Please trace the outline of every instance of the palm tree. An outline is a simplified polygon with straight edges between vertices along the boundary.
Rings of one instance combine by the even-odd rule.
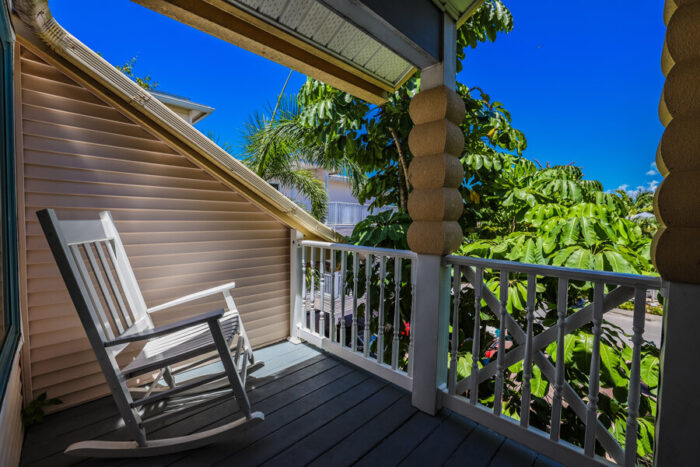
[[[290,72],[274,107],[251,115],[243,130],[243,162],[258,175],[269,182],[274,182],[293,190],[309,200],[311,207],[311,214],[318,219],[324,219],[326,214],[328,199],[324,184],[314,176],[309,167],[320,167],[331,172],[347,174],[353,180],[353,187],[357,187],[365,177],[356,164],[346,158],[338,159],[328,157],[325,145],[311,141],[308,128],[303,125],[301,119],[301,109],[294,96],[285,96],[284,91],[289,80]]]

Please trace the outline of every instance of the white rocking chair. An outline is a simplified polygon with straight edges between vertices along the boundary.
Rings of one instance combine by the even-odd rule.
[[[130,457],[159,455],[195,448],[229,438],[237,431],[262,422],[265,416],[260,412],[253,412],[244,388],[247,374],[263,365],[255,359],[230,291],[235,285],[230,283],[197,293],[148,309],[142,296],[119,236],[109,212],[102,212],[97,220],[59,220],[52,209],[36,212],[44,233],[120,413],[131,441],[82,441],[69,446],[65,452],[72,455],[103,457]],[[234,396],[243,417],[224,425],[188,436],[149,440],[146,435],[146,425],[192,410],[214,405]],[[227,308],[207,313],[165,326],[155,327],[148,314],[219,293],[223,294]],[[225,371],[216,374],[194,377],[176,383],[176,375],[187,376],[186,370],[219,358]],[[140,353],[122,369],[115,357],[133,342],[146,341]],[[145,388],[128,388],[126,382],[132,377],[157,373],[153,382]],[[175,370],[171,366],[178,363],[183,365]]]

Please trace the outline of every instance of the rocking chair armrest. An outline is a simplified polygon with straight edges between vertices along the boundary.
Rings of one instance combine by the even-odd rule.
[[[231,282],[185,296],[179,298],[148,309],[146,310],[149,314],[196,300],[219,293],[222,293],[235,287],[235,282]]]
[[[205,313],[170,324],[161,326],[138,333],[121,336],[109,341],[105,342],[103,346],[107,347],[125,344],[137,341],[145,340],[174,332],[201,324],[206,323],[220,319],[225,313],[225,309],[220,309],[212,312]]]

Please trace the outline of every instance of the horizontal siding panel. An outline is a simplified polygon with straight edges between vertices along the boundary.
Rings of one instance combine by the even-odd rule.
[[[175,209],[179,207],[190,210],[225,211],[230,208],[229,203],[239,203],[238,201],[217,201],[198,199],[176,199],[111,195],[89,195],[67,194],[38,194],[27,192],[25,196],[27,205],[38,208],[53,207],[57,209],[74,207],[83,208],[95,208],[99,210],[107,210],[117,207],[136,209],[143,206],[152,209]],[[241,200],[240,204],[246,204]]]
[[[253,211],[208,211],[186,210],[160,210],[138,209],[115,209],[111,211],[113,219],[119,223],[123,221],[138,221],[143,223],[156,221],[242,221],[246,220],[263,221],[271,220],[271,217],[265,213]],[[93,219],[97,210],[88,208],[82,209],[73,209],[65,213],[65,219],[78,220]],[[34,216],[35,212],[31,207],[24,210],[31,220]],[[280,228],[281,231],[285,230]]]
[[[272,219],[269,218],[261,220],[246,220],[224,221],[213,220],[211,221],[119,221],[115,222],[123,238],[135,233],[139,235],[146,233],[155,234],[183,233],[192,232],[198,233],[203,232],[228,232],[232,230],[266,230],[268,226],[275,228],[279,227],[279,223]],[[43,236],[39,222],[32,221],[27,223],[28,235]]]
[[[126,123],[132,123],[117,110],[102,104],[97,104],[63,97],[47,92],[24,89],[22,92],[22,100],[23,104],[71,112],[82,115],[88,115],[100,118],[110,119],[115,122]]]
[[[269,261],[266,257],[265,261],[273,264],[258,266],[239,267],[228,262],[205,264],[181,265],[174,269],[168,266],[164,267],[134,269],[134,273],[142,289],[156,290],[179,287],[193,288],[188,284],[205,284],[210,283],[236,281],[241,287],[260,276],[271,277],[277,275],[282,267],[274,258]],[[28,280],[28,284],[35,290],[39,290],[43,292],[64,291],[65,287],[60,276],[47,276]],[[283,270],[281,275],[283,279],[289,271]]]
[[[83,182],[87,177],[96,182],[120,185],[136,185],[169,187],[176,183],[178,187],[198,190],[213,191],[228,191],[222,183],[214,180],[189,179],[160,175],[152,175],[140,173],[121,173],[108,170],[82,169],[47,167],[40,165],[33,165],[27,164],[25,171],[25,177],[38,180],[53,180],[67,182]]]
[[[111,210],[148,306],[153,306],[193,292],[235,280],[234,297],[254,347],[277,342],[289,336],[289,229],[139,125],[66,76],[59,70],[23,49],[21,63],[25,222],[28,336],[33,398],[46,391],[50,397],[60,397],[66,407],[108,394],[107,387],[36,218],[36,210],[53,207],[62,219],[93,219],[103,210]],[[157,326],[225,306],[222,295],[218,295],[152,315]],[[136,347],[128,349],[118,357],[123,364],[135,355]]]
[[[46,93],[94,104],[104,104],[88,90],[72,84],[63,83],[23,73],[21,77],[23,88],[29,90],[41,91]]]
[[[80,339],[68,340],[58,343],[52,346],[37,346],[32,342],[31,357],[32,364],[56,358],[68,356],[86,351],[93,352],[86,337],[83,335]],[[61,366],[56,369],[60,370]]]
[[[194,166],[191,162],[173,153],[160,151],[153,151],[137,147],[123,147],[99,143],[92,143],[47,137],[46,135],[38,136],[24,133],[23,138],[23,147],[29,151],[40,151],[80,156],[91,156],[113,158],[117,160],[138,161],[146,161],[153,164],[169,165],[193,168]]]
[[[226,241],[201,242],[187,243],[176,243],[178,253],[171,255],[175,258],[184,255],[194,254],[194,255],[211,253],[216,254],[240,252],[248,254],[249,251],[272,249],[288,248],[288,239],[284,237],[255,240],[245,239]],[[145,261],[160,259],[167,260],[166,254],[173,251],[169,244],[155,244],[153,245],[130,245],[125,248],[132,264],[135,266],[143,256]],[[28,256],[27,262],[31,265],[38,264],[54,264],[54,260],[46,244],[46,248],[33,250]]]
[[[154,306],[178,297],[199,291],[232,281],[236,281],[236,296],[244,296],[263,284],[268,287],[274,287],[277,282],[289,279],[283,274],[270,274],[252,277],[237,277],[233,276],[221,277],[216,281],[206,280],[202,282],[194,282],[179,286],[172,286],[160,288],[151,288],[141,285],[144,298],[148,306]],[[65,288],[61,288],[61,277],[56,277],[53,283],[43,279],[39,280],[53,288],[46,291],[29,291],[28,298],[29,308],[54,305],[58,306],[71,304],[70,298]],[[40,282],[33,282],[32,286],[37,286]]]
[[[144,139],[152,139],[151,135],[138,125],[131,123],[116,121],[109,118],[105,118],[62,110],[57,109],[45,106],[31,105],[24,103],[22,110],[22,115],[25,120],[30,121],[64,126],[67,121],[71,122],[71,126],[85,129],[111,133],[126,136],[136,137]]]
[[[53,182],[45,179],[41,180],[26,178],[25,184],[27,193],[45,194],[54,193],[59,195],[94,196],[130,197],[134,198],[179,199],[187,200],[200,199],[212,202],[237,202],[240,198],[232,193],[219,190],[202,190],[180,187],[171,187],[147,185],[112,184],[97,182],[71,182],[58,179]]]
[[[56,368],[61,368],[64,366],[62,362],[62,356],[57,355],[53,358],[49,358],[35,362],[33,366],[33,375],[38,376],[45,375],[56,371]],[[71,363],[75,365],[79,365],[95,361],[94,354],[91,349],[80,352],[71,352]]]
[[[115,176],[124,175],[136,175],[143,176],[152,175],[163,177],[175,178],[184,182],[191,180],[210,181],[201,170],[193,166],[181,166],[169,164],[145,162],[129,159],[119,159],[97,155],[87,155],[71,154],[25,149],[25,163],[29,167],[48,167],[56,169],[61,168],[79,170],[99,170],[111,173]]]
[[[59,125],[39,122],[23,119],[23,126],[26,135],[31,135],[71,141],[106,145],[110,146],[133,147],[147,151],[162,152],[168,152],[169,148],[165,143],[151,138],[136,137],[126,136],[105,131],[92,130],[78,127]]]
[[[42,78],[77,86],[77,84],[70,78],[52,66],[38,60],[27,57],[21,57],[21,68],[24,73]]]
[[[150,246],[154,248],[165,245],[171,250],[181,245],[184,251],[190,251],[186,248],[194,248],[194,251],[202,251],[212,244],[221,245],[225,243],[231,243],[230,237],[237,237],[233,241],[235,248],[242,248],[246,246],[257,247],[255,243],[256,237],[260,237],[264,240],[278,242],[283,239],[283,232],[268,229],[263,231],[249,230],[242,230],[228,235],[224,232],[201,232],[201,239],[193,236],[192,233],[161,233],[157,239],[148,234],[129,234],[129,241],[132,245],[127,245],[126,250],[129,255],[136,249],[139,251],[148,250]],[[49,251],[47,241],[41,236],[28,236],[27,241],[32,251]],[[153,243],[159,239],[163,239],[161,243]],[[202,250],[195,247],[202,246]],[[125,236],[121,236],[123,241]],[[228,236],[230,239],[223,238]]]

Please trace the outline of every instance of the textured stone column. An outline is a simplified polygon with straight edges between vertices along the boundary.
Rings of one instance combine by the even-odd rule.
[[[464,147],[464,136],[459,125],[465,116],[465,107],[461,98],[454,90],[442,85],[418,93],[411,102],[409,112],[415,125],[409,136],[409,146],[414,158],[409,167],[409,177],[413,188],[408,201],[408,209],[413,222],[408,231],[408,242],[411,250],[421,254],[440,255],[448,254],[454,251],[460,246],[463,236],[458,220],[463,210],[462,197],[458,190],[464,175],[459,157]]]
[[[664,279],[688,283],[700,284],[700,0],[667,0],[664,14],[667,31],[662,57],[662,70],[666,78],[659,109],[660,118],[666,128],[657,152],[657,166],[664,179],[655,196],[655,212],[660,225],[652,246],[652,259]]]
[[[662,70],[666,78],[659,110],[660,119],[666,128],[657,152],[657,166],[664,179],[655,196],[655,212],[660,225],[652,246],[652,258],[662,277],[666,280],[661,357],[660,382],[656,424],[655,466],[674,466],[697,465],[697,424],[693,415],[700,413],[700,400],[691,393],[700,385],[700,341],[697,336],[700,325],[700,0],[666,0],[664,15],[667,31],[662,54]]]

